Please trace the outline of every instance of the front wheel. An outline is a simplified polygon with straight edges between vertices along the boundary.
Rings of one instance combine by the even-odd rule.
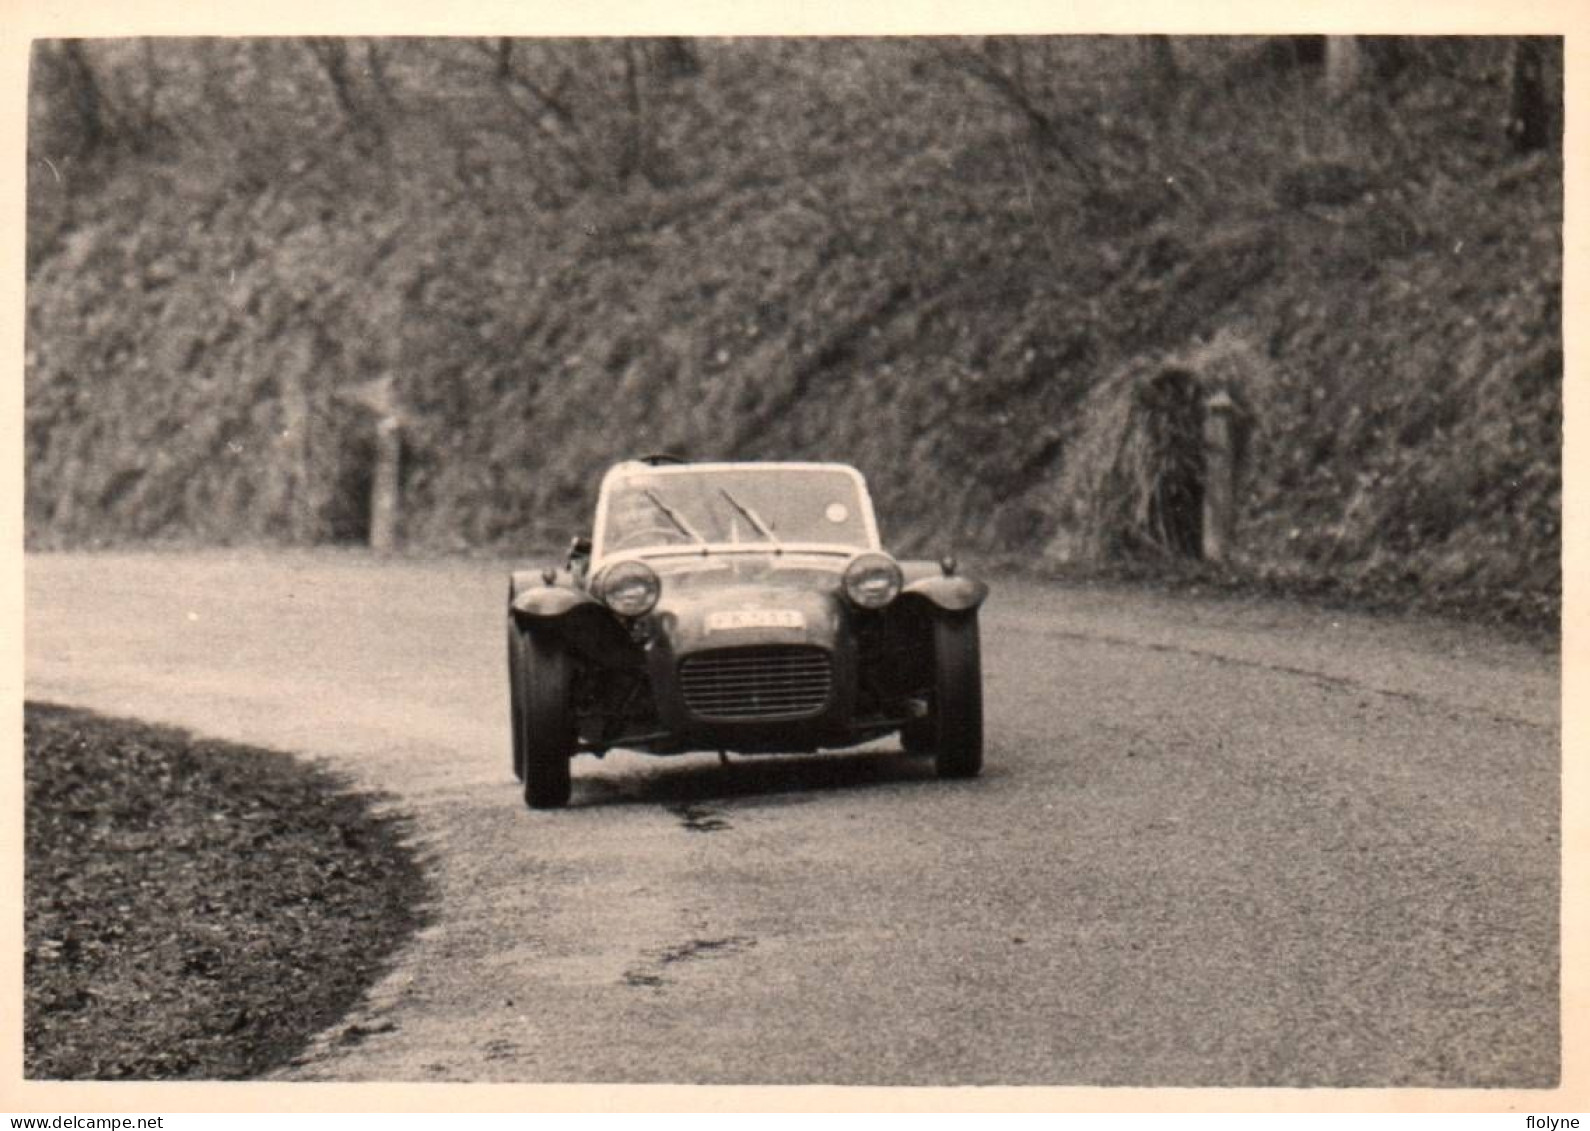
[[[576,739],[574,714],[571,702],[572,663],[559,642],[524,628],[517,628],[519,647],[519,740],[525,804],[534,809],[560,808],[568,803],[571,791],[570,763],[575,751]]]
[[[523,648],[520,631],[510,616],[507,629],[510,708],[510,727],[512,751],[512,770],[515,780],[522,783],[524,778],[523,765],[524,761],[522,691]]]
[[[940,778],[970,778],[979,775],[983,762],[983,722],[979,632],[976,612],[938,617],[934,623],[935,696],[931,718],[935,725],[935,769]]]
[[[917,756],[933,753],[935,747],[937,723],[932,715],[909,720],[900,728],[900,740],[903,751],[908,755]]]

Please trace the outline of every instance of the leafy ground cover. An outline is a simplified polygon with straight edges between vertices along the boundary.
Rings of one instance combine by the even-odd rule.
[[[28,704],[25,714],[25,841],[24,1072],[33,1079],[236,1079],[254,1076],[291,1058],[315,1032],[335,1021],[382,972],[390,956],[421,923],[427,886],[399,818],[378,811],[378,798],[350,791],[332,775],[282,754],[193,738],[184,732],[43,704]]]

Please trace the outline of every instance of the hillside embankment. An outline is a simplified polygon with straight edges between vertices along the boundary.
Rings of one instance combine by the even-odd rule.
[[[659,449],[700,457],[840,459],[864,469],[897,548],[1070,569],[1182,570],[1164,533],[1165,426],[1152,401],[1164,373],[1188,374],[1187,396],[1231,393],[1245,419],[1237,547],[1230,577],[1550,625],[1560,602],[1561,274],[1560,47],[1497,39],[1357,40],[1355,82],[1332,92],[1317,39],[1058,39],[856,41],[195,41],[41,44],[34,57],[30,144],[26,471],[28,540],[36,548],[150,541],[301,544],[360,540],[368,533],[373,424],[357,393],[386,378],[404,415],[403,542],[414,549],[506,549],[560,542],[586,521],[597,474],[613,459]],[[1532,64],[1552,128],[1537,145],[1507,127]]]

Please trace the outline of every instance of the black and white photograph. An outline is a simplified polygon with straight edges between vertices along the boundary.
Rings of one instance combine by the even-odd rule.
[[[1092,33],[971,27],[953,34],[705,34],[685,25],[583,34],[57,34],[26,43],[25,327],[21,353],[22,694],[17,807],[21,891],[21,1089],[45,1082],[979,1088],[1131,1090],[1274,1090],[1268,1104],[1310,1110],[1344,1088],[1405,1108],[1557,1110],[1584,1085],[1564,1065],[1563,497],[1565,40],[1563,33]]]

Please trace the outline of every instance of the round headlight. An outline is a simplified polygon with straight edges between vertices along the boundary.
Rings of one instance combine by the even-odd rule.
[[[660,582],[654,571],[643,562],[631,560],[617,563],[603,573],[600,590],[602,599],[613,611],[623,616],[634,617],[647,613],[656,605],[660,592]]]
[[[891,602],[899,594],[903,581],[901,570],[893,559],[882,553],[866,553],[856,556],[846,567],[843,582],[846,594],[853,603],[864,609],[879,609]]]

